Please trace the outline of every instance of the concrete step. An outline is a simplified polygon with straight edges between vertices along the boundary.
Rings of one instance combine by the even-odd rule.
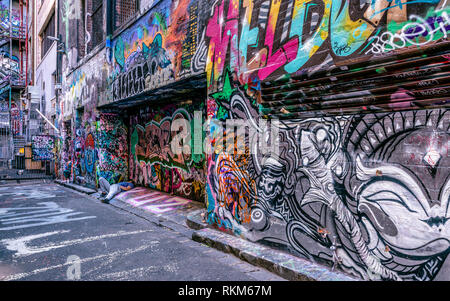
[[[287,253],[281,252],[265,246],[216,230],[205,228],[194,232],[192,236],[193,240],[204,244],[219,250],[223,252],[230,253],[247,262],[256,266],[262,267],[275,274],[289,280],[304,281],[357,281],[359,280],[339,272],[333,271],[327,267],[312,262],[292,255]]]
[[[206,223],[205,218],[206,210],[198,210],[188,215],[186,223],[191,228],[197,230],[193,232],[192,239],[224,252],[233,254],[239,258],[252,264],[266,269],[288,280],[313,281],[360,281],[339,271],[333,271],[326,266],[314,263],[305,259],[256,243],[213,229]]]

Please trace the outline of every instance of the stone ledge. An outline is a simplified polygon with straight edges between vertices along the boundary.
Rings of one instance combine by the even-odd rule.
[[[59,180],[54,180],[54,182],[58,184],[75,190],[86,194],[92,194],[97,192],[96,190],[82,186],[70,183],[67,183],[63,181]]]
[[[196,230],[200,230],[208,227],[209,226],[204,220],[203,216],[201,215],[202,213],[206,214],[204,209],[199,209],[201,210],[194,211],[187,215],[186,221],[186,225],[190,228]]]
[[[225,252],[233,254],[239,258],[248,262],[256,266],[262,267],[288,280],[315,281],[360,281],[343,273],[331,271],[329,268],[292,255],[269,248],[260,244],[254,243],[232,235],[208,228],[205,228],[194,232],[192,235],[193,240]]]

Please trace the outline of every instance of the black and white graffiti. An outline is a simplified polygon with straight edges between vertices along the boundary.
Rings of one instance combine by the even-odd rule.
[[[252,190],[249,194],[256,196],[251,203],[251,220],[247,223],[237,217],[241,215],[229,209],[231,213],[225,214],[216,201],[229,192],[220,189],[234,190],[221,184],[220,170],[210,167],[208,203],[208,221],[224,229],[229,229],[251,240],[283,248],[314,261],[328,264],[366,280],[432,280],[437,277],[450,251],[450,215],[449,208],[450,188],[449,161],[450,111],[446,109],[429,110],[301,119],[280,122],[279,142],[280,146],[279,157],[266,157],[258,153],[249,154],[244,158],[227,154],[211,155],[209,166],[223,166],[222,160],[233,161],[233,169],[227,171],[233,180],[239,178],[242,183],[234,186],[243,187],[245,182],[255,180],[256,185],[246,185]],[[249,114],[253,105],[248,102],[229,109],[230,118],[256,118],[257,114]],[[242,91],[234,91],[235,94],[244,95]]]

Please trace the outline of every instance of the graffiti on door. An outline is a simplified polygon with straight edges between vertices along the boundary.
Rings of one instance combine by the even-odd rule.
[[[98,153],[97,178],[103,177],[108,180],[111,184],[119,182],[126,179],[128,176],[128,163],[127,140],[128,130],[121,118],[118,114],[106,113],[100,113],[100,118],[98,132]]]
[[[191,132],[194,128],[193,113],[196,110],[203,111],[203,104],[196,105],[189,105],[182,107],[175,105],[167,105],[162,107],[144,108],[131,117],[131,127],[133,131],[131,135],[131,144],[130,177],[137,183],[166,192],[172,193],[189,198],[201,201],[204,199],[205,169],[205,157],[203,153],[195,154],[194,152],[190,153],[175,154],[172,152],[171,145],[174,137],[178,132],[173,130],[171,126],[174,120],[180,119],[185,120],[191,125]],[[194,137],[192,134],[189,142],[193,141]]]

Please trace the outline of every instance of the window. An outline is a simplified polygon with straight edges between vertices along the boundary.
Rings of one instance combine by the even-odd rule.
[[[31,103],[30,118],[31,119],[38,119],[40,115],[37,113],[36,109],[40,110],[39,103]]]
[[[103,25],[103,0],[91,0],[92,2],[91,18],[92,22],[92,30],[90,31],[91,37],[91,45],[90,49],[92,49],[98,45],[103,41],[103,30],[104,32]]]
[[[114,30],[118,29],[118,28],[124,24],[131,18],[136,14],[138,5],[137,4],[137,0],[115,0],[114,3]]]
[[[54,37],[55,35],[55,17],[54,13],[53,13],[43,32],[41,36],[41,58],[43,58],[50,48],[52,44],[54,41],[51,40],[46,37],[50,37],[48,36]]]

